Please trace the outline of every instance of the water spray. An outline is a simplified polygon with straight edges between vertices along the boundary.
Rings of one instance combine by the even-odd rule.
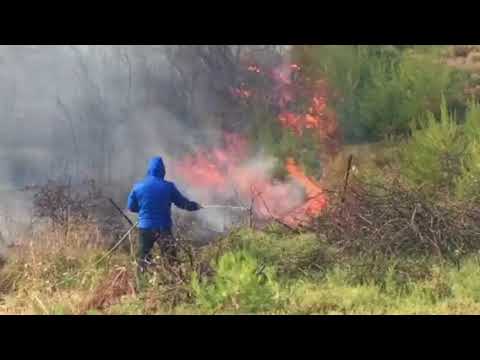
[[[239,206],[219,205],[204,205],[200,208],[203,209],[232,209],[243,210],[245,211],[250,210],[247,207]]]

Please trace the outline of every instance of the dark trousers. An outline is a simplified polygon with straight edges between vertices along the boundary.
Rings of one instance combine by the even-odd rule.
[[[139,229],[139,247],[138,258],[140,266],[142,267],[148,263],[150,254],[155,242],[159,245],[162,255],[166,257],[170,264],[177,260],[177,254],[176,241],[173,235],[170,231],[165,231],[149,230]]]

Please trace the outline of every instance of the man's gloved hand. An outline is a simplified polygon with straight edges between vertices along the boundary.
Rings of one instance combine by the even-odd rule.
[[[203,208],[204,207],[200,204],[196,202],[192,202],[192,211],[197,211]]]

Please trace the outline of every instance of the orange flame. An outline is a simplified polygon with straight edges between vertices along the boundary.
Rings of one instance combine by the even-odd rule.
[[[320,187],[315,181],[304,175],[293,159],[289,159],[286,165],[287,170],[296,183],[305,190],[306,196],[303,200],[300,196],[296,196],[298,190],[290,183],[275,182],[265,171],[262,166],[256,167],[245,162],[247,159],[246,144],[245,140],[236,135],[226,134],[225,139],[226,143],[223,149],[218,148],[208,151],[203,149],[192,155],[185,157],[174,165],[174,173],[186,184],[196,189],[206,191],[206,198],[200,200],[209,201],[213,198],[228,198],[234,190],[244,203],[248,204],[255,198],[254,211],[258,217],[267,219],[274,217],[283,221],[291,226],[296,226],[319,214],[326,205],[327,201]]]
[[[278,119],[283,126],[292,130],[297,136],[303,136],[305,129],[316,130],[319,138],[329,146],[329,151],[336,152],[340,136],[339,132],[338,123],[334,112],[329,109],[327,100],[333,93],[326,82],[322,80],[317,81],[312,84],[309,78],[305,76],[301,77],[300,84],[294,81],[293,74],[301,74],[302,68],[297,64],[284,63],[274,69],[270,72],[262,70],[258,65],[252,64],[248,65],[247,70],[255,73],[270,77],[274,82],[274,91],[276,103],[281,109]],[[288,109],[288,106],[293,103],[300,95],[301,92],[305,96],[311,96],[310,103],[306,112],[294,112]],[[243,82],[240,88],[234,89],[233,93],[237,97],[243,100],[251,98],[254,94],[252,89],[245,89],[245,85]],[[303,88],[300,93],[299,88]],[[307,90],[306,94],[303,90]]]
[[[303,171],[299,167],[292,158],[287,159],[286,168],[289,174],[298,182],[303,186],[306,191],[307,199],[303,205],[291,212],[287,218],[291,222],[293,219],[297,224],[301,222],[308,222],[312,218],[319,215],[327,205],[327,198],[321,187],[316,181],[305,175]]]
[[[259,195],[262,200],[255,203],[254,211],[258,216],[266,218],[273,216],[294,227],[307,223],[314,217],[320,215],[327,205],[328,200],[319,183],[304,173],[292,157],[286,161],[285,167],[292,180],[305,191],[304,197],[291,195],[299,193],[293,184],[275,182],[270,174],[266,174],[264,169],[248,165],[248,142],[237,134],[225,134],[224,146],[209,150],[203,149],[180,160],[176,165],[174,171],[183,182],[197,189],[205,189],[208,197],[214,196],[220,198],[228,197],[233,189],[246,204]],[[292,129],[297,136],[302,136],[307,129],[316,131],[320,139],[329,140],[338,138],[338,129],[335,113],[328,108],[328,100],[329,89],[325,82],[319,81],[310,89],[307,96],[311,96],[310,104],[305,112],[294,112],[286,108],[299,97],[298,87],[292,77],[294,73],[301,71],[300,65],[292,64],[284,64],[270,73],[263,71],[258,65],[248,65],[247,70],[254,73],[271,76],[276,84],[274,90],[276,100],[281,109],[278,119],[283,127]],[[241,99],[247,99],[257,94],[242,83],[240,87],[231,90],[233,95]]]

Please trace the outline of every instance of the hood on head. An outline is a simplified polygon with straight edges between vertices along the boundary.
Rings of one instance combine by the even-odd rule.
[[[152,176],[157,177],[163,179],[165,176],[165,166],[161,157],[155,157],[150,160],[147,173],[148,176]]]

